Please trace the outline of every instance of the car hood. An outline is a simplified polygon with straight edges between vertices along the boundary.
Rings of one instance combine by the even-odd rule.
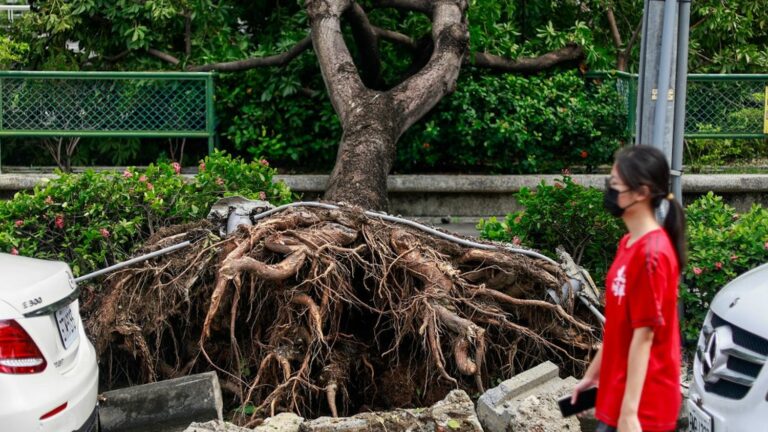
[[[764,264],[743,274],[726,285],[714,298],[711,307],[712,311],[725,320],[743,329],[768,339],[768,323],[764,309],[764,305],[768,304],[768,264]]]
[[[26,314],[50,305],[72,294],[77,288],[69,266],[62,262],[43,260],[0,253],[0,298],[9,304],[20,313]]]

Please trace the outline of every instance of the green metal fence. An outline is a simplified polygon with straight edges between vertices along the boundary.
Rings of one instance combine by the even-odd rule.
[[[684,136],[689,139],[704,138],[729,139],[768,139],[768,74],[689,74],[688,79],[688,89],[686,101],[686,119]],[[586,75],[590,85],[615,85],[619,96],[616,107],[627,114],[627,129],[630,136],[634,136],[636,111],[637,75],[620,72],[597,72]]]
[[[87,72],[56,72],[0,71],[0,139],[11,136],[20,137],[174,137],[207,138],[209,151],[213,151],[215,134],[213,73]]]

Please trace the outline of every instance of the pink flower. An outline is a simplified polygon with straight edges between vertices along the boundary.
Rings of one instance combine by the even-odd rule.
[[[217,177],[215,181],[216,184],[219,185],[224,185],[224,180],[219,177]]]
[[[768,250],[768,242],[767,240],[764,244],[764,249],[767,250]]]
[[[101,228],[100,231],[101,236],[104,238],[109,238],[111,234],[110,231],[105,228]]]
[[[269,165],[268,161],[265,159],[261,159],[260,161],[261,165],[265,166],[266,167],[270,166]]]
[[[10,251],[10,254],[15,255],[19,255],[19,254],[18,250],[14,247],[12,247]]]
[[[51,196],[47,196],[44,202],[45,202],[46,205],[52,205],[54,202]]]
[[[261,191],[260,193],[259,191],[259,199],[262,200],[266,200],[267,198],[267,196],[265,192]]]
[[[694,274],[697,275],[701,275],[703,271],[702,269],[698,267],[694,267],[693,270]]]
[[[15,227],[21,227],[24,223],[24,221],[22,220],[16,220],[14,224],[15,224]]]
[[[731,261],[736,261],[738,258],[738,256],[734,254],[734,256],[733,254],[730,258]]]
[[[133,176],[133,175],[130,171],[126,169],[123,173],[122,176],[125,178],[129,178]]]
[[[60,215],[60,214],[56,216],[55,219],[54,225],[59,229],[63,229],[65,227],[65,223],[63,215]]]
[[[580,156],[581,158],[586,159],[588,156],[588,152],[584,150],[582,152],[581,150]]]
[[[142,182],[147,182],[147,178],[146,176],[142,174],[139,178],[139,181]]]
[[[723,265],[722,266],[722,262],[716,262],[714,265],[714,266],[717,270],[721,270]]]
[[[206,167],[206,166],[205,162],[201,161],[199,165],[199,171],[201,172],[205,171]]]
[[[519,237],[518,236],[514,236],[512,240],[512,244],[516,246],[520,245],[521,243],[521,241]]]
[[[147,182],[146,185],[148,190],[153,190],[154,188],[153,184],[149,182]]]
[[[561,174],[564,176],[571,176],[571,172],[569,168],[565,168],[561,170]]]
[[[173,162],[172,164],[175,174],[180,174],[181,170],[181,165],[177,162]]]

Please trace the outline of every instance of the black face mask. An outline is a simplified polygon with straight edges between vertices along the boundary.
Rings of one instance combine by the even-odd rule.
[[[610,187],[611,186],[606,186],[604,194],[604,207],[609,214],[616,217],[621,217],[626,209],[622,207],[618,203],[619,195],[619,191]]]

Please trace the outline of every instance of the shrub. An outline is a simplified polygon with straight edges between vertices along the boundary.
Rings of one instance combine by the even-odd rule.
[[[0,251],[48,259],[56,259],[68,262],[77,276],[124,259],[150,235],[160,227],[197,220],[205,217],[212,203],[222,196],[233,195],[264,199],[278,205],[291,201],[292,195],[285,184],[271,182],[276,171],[268,167],[267,161],[247,163],[221,152],[217,152],[201,161],[199,174],[187,182],[180,174],[178,165],[165,163],[150,166],[143,172],[130,167],[121,173],[88,171],[78,175],[61,173],[42,187],[36,187],[32,193],[19,192],[11,200],[0,202]]]
[[[681,297],[686,311],[683,326],[684,335],[689,339],[696,339],[711,301],[720,288],[740,274],[761,264],[768,262],[768,210],[756,204],[749,211],[739,215],[734,208],[724,203],[722,198],[710,192],[687,206],[688,264],[684,271],[684,279]]]
[[[520,244],[536,248],[552,258],[556,258],[555,248],[561,244],[577,263],[589,270],[595,279],[596,283],[601,284],[614,257],[618,242],[625,229],[620,220],[609,215],[603,208],[603,192],[597,189],[576,184],[570,176],[565,176],[550,186],[542,182],[535,191],[523,187],[515,197],[524,210],[507,215],[505,221],[499,222],[494,217],[487,221],[481,220],[478,225],[483,238]]]
[[[613,154],[626,138],[626,116],[622,114],[618,93],[610,80],[588,87],[578,72],[566,72],[548,76],[492,76],[473,74],[469,71],[459,78],[456,92],[445,98],[431,114],[416,124],[405,134],[398,145],[398,171],[439,170],[479,171],[503,173],[559,172],[564,168],[575,165],[591,167],[611,162]]]

